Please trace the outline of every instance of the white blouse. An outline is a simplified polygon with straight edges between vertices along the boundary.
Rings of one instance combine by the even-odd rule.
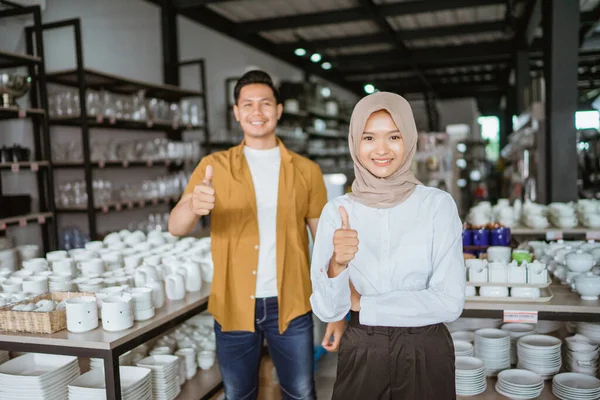
[[[333,199],[324,208],[318,225],[311,265],[311,276],[313,287],[311,302],[314,314],[325,323],[342,320],[349,311],[351,306],[349,280],[361,295],[360,310],[360,324],[371,326],[417,327],[456,320],[462,313],[465,295],[465,268],[462,251],[462,226],[455,203],[449,193],[430,187],[418,186],[409,198],[399,205],[386,209],[370,208],[345,196]],[[333,253],[333,238],[335,230],[342,227],[338,207],[344,205],[349,215],[350,227],[358,232],[359,249],[349,267],[335,278],[329,278],[326,273]]]

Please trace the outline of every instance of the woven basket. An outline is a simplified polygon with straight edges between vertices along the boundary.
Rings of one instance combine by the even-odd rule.
[[[67,325],[66,320],[66,309],[56,310],[49,312],[19,311],[13,311],[12,308],[18,304],[35,303],[41,300],[52,300],[58,302],[71,298],[85,296],[96,296],[92,293],[76,292],[50,292],[35,297],[35,298],[18,302],[0,308],[0,331],[13,332],[40,333],[54,333],[66,329]]]

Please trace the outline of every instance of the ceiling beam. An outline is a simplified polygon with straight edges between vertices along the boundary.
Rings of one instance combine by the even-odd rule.
[[[498,21],[494,22],[490,22],[466,24],[453,26],[396,31],[394,34],[398,40],[411,40],[432,38],[453,35],[461,35],[502,31],[505,26],[504,21]],[[313,40],[309,41],[312,48],[319,49],[324,49],[362,45],[379,44],[386,41],[386,34],[376,33],[378,34],[362,35],[327,39]],[[279,45],[283,50],[290,51],[299,46],[299,42],[292,42]]]
[[[529,48],[533,44],[536,32],[542,21],[542,9],[541,0],[530,0],[526,5],[525,11],[518,30],[517,37],[517,43],[520,48]]]
[[[492,82],[484,83],[476,82],[474,83],[464,83],[448,85],[439,85],[436,90],[440,97],[445,97],[449,95],[474,96],[474,95],[486,93],[496,93],[505,91],[505,85],[500,82]],[[419,93],[423,91],[421,87],[413,85],[392,85],[382,86],[381,85],[380,90],[397,92],[398,93]]]
[[[350,22],[370,19],[369,14],[369,10],[364,7],[353,7],[353,8],[292,15],[283,17],[268,18],[238,23],[239,32],[245,34],[284,29],[288,29],[344,22]],[[380,15],[385,17],[435,11],[453,10],[459,8],[484,6],[505,4],[506,0],[437,0],[419,1],[415,0],[411,1],[379,5],[377,8]]]
[[[381,31],[387,36],[389,41],[395,46],[400,56],[406,58],[415,74],[424,86],[425,91],[434,91],[432,85],[419,69],[418,65],[412,57],[410,51],[396,33],[385,17],[380,14],[377,5],[371,0],[359,0],[360,4],[369,11],[371,18],[378,26]]]
[[[201,8],[209,4],[222,3],[233,0],[174,0],[175,6],[177,10],[185,10]]]
[[[318,76],[330,82],[343,87],[350,91],[360,95],[364,93],[361,86],[347,81],[334,69],[326,71],[321,68],[318,64],[310,62],[308,59],[303,59],[287,53],[282,53],[275,44],[258,35],[240,35],[235,28],[235,23],[208,8],[203,8],[199,10],[188,10],[183,16],[233,38],[247,45],[277,58],[312,75]]]

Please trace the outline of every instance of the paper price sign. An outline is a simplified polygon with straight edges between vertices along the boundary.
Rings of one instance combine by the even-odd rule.
[[[549,241],[562,240],[563,238],[563,233],[562,231],[552,230],[546,232],[546,240]]]
[[[27,113],[26,110],[20,109],[18,112],[18,118],[22,119],[26,117]]]
[[[30,164],[30,167],[31,171],[36,172],[39,170],[39,164],[34,162]]]
[[[158,199],[153,199],[152,202],[153,205],[158,205],[159,202]]]
[[[22,227],[26,227],[27,225],[27,221],[26,219],[23,219],[19,220],[19,226]]]
[[[586,234],[586,240],[600,240],[600,231],[587,231]]]
[[[14,163],[12,164],[11,165],[11,171],[17,173],[15,172],[19,172],[20,168],[20,165],[18,163]]]
[[[102,212],[104,213],[108,213],[109,209],[109,207],[107,206],[103,206],[102,208]]]
[[[150,167],[154,166],[153,165],[153,161],[152,160],[148,160],[147,162],[147,166]]]
[[[538,311],[524,311],[504,310],[503,315],[503,323],[538,323]]]
[[[117,203],[115,206],[116,211],[121,211],[122,207],[121,204]]]
[[[46,220],[45,217],[46,216],[39,216],[38,219],[38,223],[40,224],[44,224]]]

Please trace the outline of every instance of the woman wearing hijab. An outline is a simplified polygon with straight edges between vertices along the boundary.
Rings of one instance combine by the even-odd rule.
[[[380,92],[364,97],[355,107],[350,121],[349,146],[354,163],[355,180],[350,193],[330,201],[323,210],[317,230],[311,268],[313,291],[311,302],[315,315],[325,322],[341,321],[350,310],[350,321],[341,341],[333,400],[374,399],[438,400],[455,399],[454,349],[451,336],[443,323],[453,321],[459,317],[464,306],[465,276],[461,236],[462,226],[454,201],[448,193],[422,185],[410,172],[411,162],[416,150],[417,134],[414,118],[409,104],[403,97],[390,93]]]

